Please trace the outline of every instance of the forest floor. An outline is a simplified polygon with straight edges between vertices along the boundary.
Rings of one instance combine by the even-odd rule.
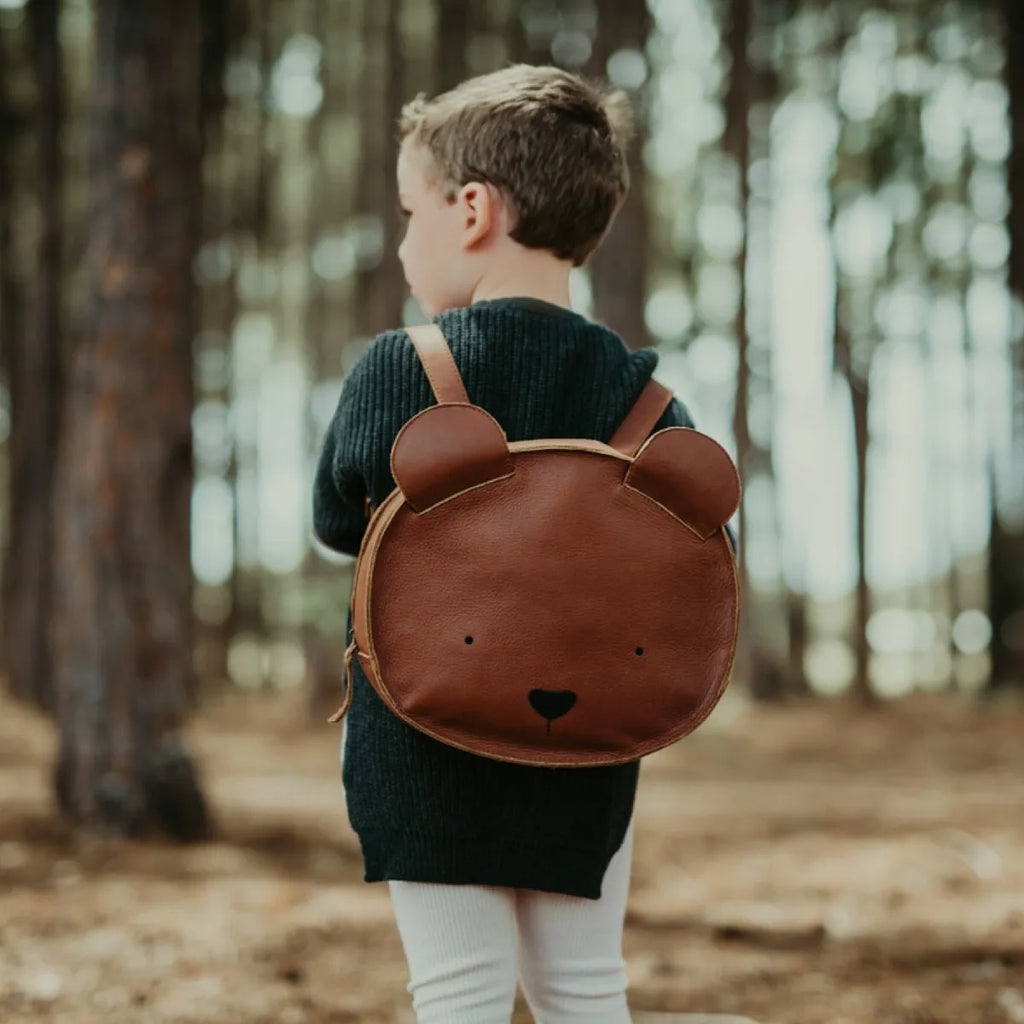
[[[839,703],[753,708],[732,693],[694,736],[645,760],[638,794],[633,875],[624,946],[636,1024],[646,1011],[739,1013],[762,1024],[1021,1024],[1024,1020],[1024,703],[972,705],[957,697],[918,697],[871,712]],[[54,813],[50,779],[56,741],[48,722],[0,697],[0,1020],[5,1024],[405,1024],[412,1021],[405,964],[385,885],[363,883],[359,850],[341,802],[338,727],[309,723],[300,696],[229,696],[218,698],[194,717],[188,733],[216,819],[218,841],[182,848],[154,841],[83,840],[72,834]],[[532,1020],[519,996],[514,1024]]]

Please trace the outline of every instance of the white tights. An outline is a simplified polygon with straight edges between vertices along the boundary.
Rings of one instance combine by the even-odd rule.
[[[390,894],[411,977],[409,985],[418,1024],[510,1024],[519,967],[524,996],[538,1024],[630,1024],[621,942],[631,863],[633,828],[631,821],[622,845],[608,865],[599,900],[504,887],[389,881]]]

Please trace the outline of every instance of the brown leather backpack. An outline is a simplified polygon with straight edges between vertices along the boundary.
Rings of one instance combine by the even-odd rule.
[[[391,470],[397,486],[371,515],[359,552],[351,600],[353,640],[345,653],[346,700],[329,721],[340,721],[351,702],[353,656],[390,709],[413,727],[451,746],[503,761],[544,766],[595,766],[632,761],[687,735],[708,717],[727,685],[736,646],[740,599],[734,555],[724,528],[740,501],[739,475],[727,452],[713,439],[691,428],[672,427],[649,436],[673,395],[652,378],[608,445],[588,439],[543,439],[508,443],[500,426],[487,411],[470,403],[447,342],[435,325],[407,329],[438,401],[403,424],[391,450]]]

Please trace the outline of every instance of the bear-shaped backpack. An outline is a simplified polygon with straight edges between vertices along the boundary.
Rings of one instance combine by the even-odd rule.
[[[588,439],[545,439],[510,442],[490,413],[470,402],[447,342],[435,324],[407,329],[438,401],[403,424],[390,453],[395,488],[371,515],[359,550],[351,596],[352,640],[345,653],[345,701],[329,720],[340,721],[351,702],[353,656],[389,708],[408,724],[444,743],[485,757],[538,766],[585,767],[634,761],[687,735],[708,717],[727,685],[738,636],[740,601],[734,553],[724,528],[740,501],[740,476],[726,451],[706,434],[677,426],[651,434],[673,394],[651,379],[608,444]]]

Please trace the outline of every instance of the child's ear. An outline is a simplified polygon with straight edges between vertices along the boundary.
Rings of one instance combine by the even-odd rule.
[[[494,190],[485,183],[476,181],[471,181],[462,186],[456,201],[459,207],[464,227],[463,246],[466,250],[472,248],[488,238],[494,228],[500,221],[499,198]]]

